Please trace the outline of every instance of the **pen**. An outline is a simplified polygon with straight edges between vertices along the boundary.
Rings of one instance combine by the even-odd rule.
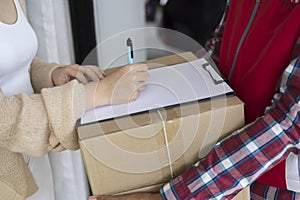
[[[127,56],[128,64],[133,64],[133,44],[131,39],[129,37],[127,40]]]

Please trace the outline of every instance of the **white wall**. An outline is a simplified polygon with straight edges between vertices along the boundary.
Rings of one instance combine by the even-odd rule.
[[[28,13],[28,17],[31,24],[37,35],[38,41],[39,43],[38,56],[47,62],[53,62],[66,64],[75,63],[74,54],[73,41],[70,20],[69,5],[67,0],[26,0],[26,4]],[[86,199],[90,194],[88,182],[82,160],[81,155],[79,150],[75,151],[53,152],[49,154],[53,179],[54,184],[53,184],[55,191],[55,198],[45,197],[45,193],[40,195],[44,197],[37,199],[66,200],[79,200]],[[48,181],[45,176],[41,178],[42,182]]]
[[[39,56],[46,61],[51,62],[59,62],[68,64],[74,62],[74,55],[72,35],[68,2],[67,0],[60,1],[48,0],[39,1],[37,0],[26,0],[26,4],[28,13],[28,17],[30,22],[37,34],[38,39],[39,43],[38,56]]]
[[[144,10],[145,4],[144,0],[94,0],[96,35],[98,47],[98,54],[99,66],[105,68],[109,65],[114,66],[127,64],[126,49],[127,51],[126,41],[129,36],[133,41],[134,47],[135,49],[142,45],[144,40],[143,35],[136,35],[134,29],[137,28],[145,27],[145,12]],[[135,52],[135,62],[142,61],[145,59],[145,52]]]

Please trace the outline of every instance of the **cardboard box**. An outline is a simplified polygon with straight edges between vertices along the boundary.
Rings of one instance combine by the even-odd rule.
[[[244,125],[244,117],[243,103],[235,96],[224,96],[208,100],[181,105],[155,111],[146,112],[142,113],[110,120],[83,125],[77,127],[79,138],[80,147],[93,194],[119,194],[128,192],[141,191],[153,192],[158,191],[161,185],[169,181],[173,174],[174,178],[205,155],[217,141]],[[192,53],[185,53],[185,54],[170,56],[159,59],[148,61],[150,68],[165,65],[169,65],[195,59]]]

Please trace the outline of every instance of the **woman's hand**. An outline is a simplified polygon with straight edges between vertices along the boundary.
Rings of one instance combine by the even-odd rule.
[[[52,80],[55,86],[57,86],[65,84],[71,80],[76,79],[80,82],[84,84],[86,84],[90,81],[92,81],[96,82],[104,78],[105,77],[105,73],[100,70],[97,66],[89,65],[82,66],[75,64],[71,64],[73,65],[68,65],[56,68],[52,73]]]
[[[128,65],[108,75],[99,82],[95,83],[90,83],[85,86],[86,91],[86,95],[87,109],[91,109],[95,107],[112,104],[118,104],[131,102],[137,98],[140,90],[143,90],[146,86],[145,82],[149,77],[148,71],[147,73],[148,68],[146,64],[135,64],[133,65]]]

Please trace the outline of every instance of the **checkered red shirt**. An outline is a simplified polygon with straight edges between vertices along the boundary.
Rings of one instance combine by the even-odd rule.
[[[253,183],[260,175],[267,171],[286,158],[291,151],[296,154],[300,154],[300,123],[299,119],[300,107],[300,56],[298,61],[289,65],[283,74],[280,88],[274,97],[272,107],[268,108],[265,115],[257,120],[253,123],[236,132],[216,145],[205,158],[166,185],[161,190],[161,194],[164,199],[231,199],[237,192]],[[293,199],[300,199],[300,193],[292,193]],[[276,190],[272,192],[274,199],[287,199],[279,196],[275,198]],[[257,193],[261,193],[267,188],[261,188]],[[259,194],[256,196],[251,195],[254,199],[258,199]]]
[[[298,114],[300,107],[298,104],[300,97],[300,68],[299,61],[290,65],[284,72],[278,93],[274,96],[272,108],[268,109],[265,116],[257,120],[252,124],[239,131],[215,146],[205,159],[196,164],[180,176],[176,178],[166,185],[161,190],[161,196],[165,199],[230,199],[242,189],[251,184],[251,198],[257,200],[269,199],[273,200],[300,199],[300,194],[282,189],[276,188],[255,182],[258,177],[286,158],[291,151],[299,155],[300,143],[300,134]],[[228,0],[224,15],[222,20],[211,40],[207,42],[206,49],[214,60],[217,65],[218,63],[219,53],[230,0]],[[293,57],[299,56],[300,44],[300,37],[294,49]],[[205,54],[203,49],[196,53],[201,56]]]

